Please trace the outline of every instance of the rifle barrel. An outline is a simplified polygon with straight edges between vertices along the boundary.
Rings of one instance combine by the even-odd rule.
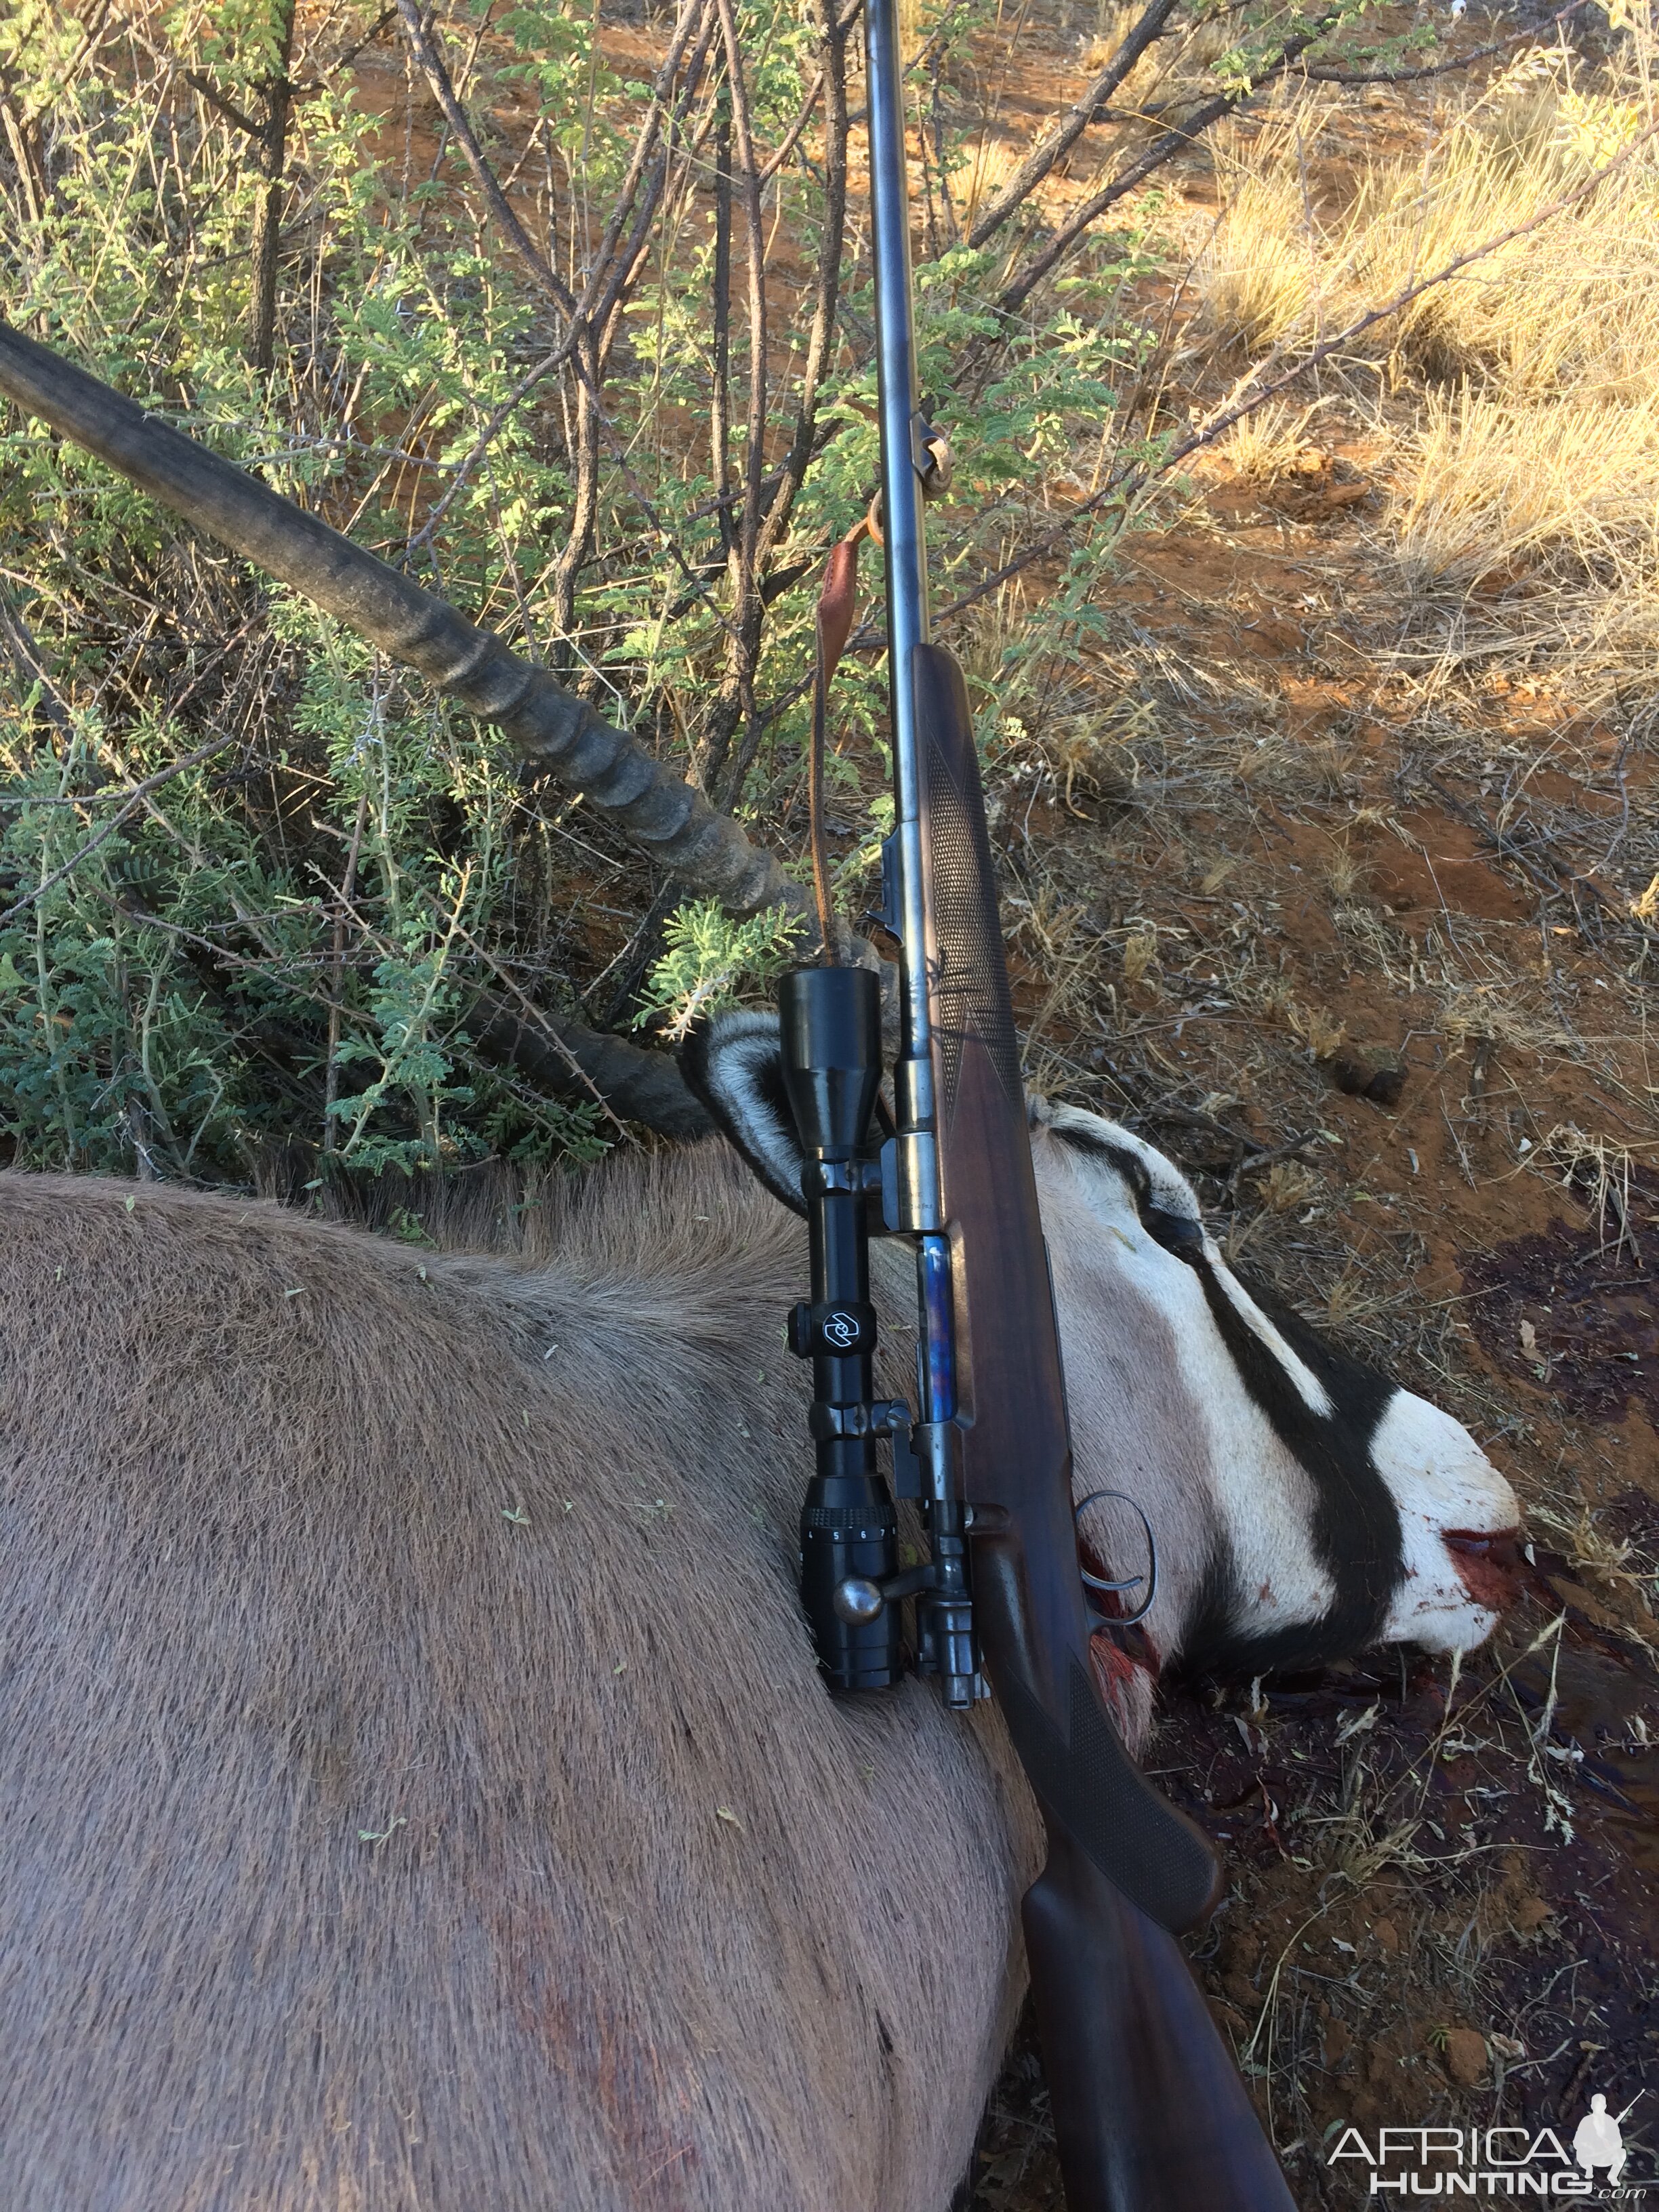
[[[869,101],[868,132],[876,288],[885,605],[896,765],[896,817],[902,860],[903,904],[902,934],[908,969],[921,955],[924,931],[915,707],[909,672],[913,648],[928,636],[928,597],[922,503],[914,450],[917,396],[902,79],[896,0],[870,0],[866,10]],[[912,988],[905,994],[905,1055],[925,1061],[929,1047],[929,1018],[926,990]]]
[[[895,837],[901,863],[902,1042],[896,1077],[902,1144],[908,1145],[905,1226],[918,1235],[918,1301],[923,1322],[921,1419],[935,1443],[929,1488],[938,1498],[948,1486],[942,1453],[945,1426],[957,1411],[951,1271],[939,1201],[930,1007],[926,980],[927,909],[921,821],[922,775],[913,665],[915,648],[928,640],[928,594],[923,519],[902,56],[896,0],[869,0],[866,9],[869,146],[876,292],[885,601],[895,769]],[[969,1695],[967,1676],[945,1693],[955,1703]]]

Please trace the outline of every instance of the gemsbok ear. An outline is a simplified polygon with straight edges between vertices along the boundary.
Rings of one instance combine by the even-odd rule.
[[[805,1212],[800,1178],[805,1160],[782,1078],[780,1021],[775,1013],[735,1012],[715,1015],[693,1030],[680,1049],[679,1060],[684,1080],[767,1188],[799,1215]]]

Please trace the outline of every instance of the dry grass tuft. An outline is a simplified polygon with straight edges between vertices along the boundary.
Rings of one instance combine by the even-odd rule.
[[[1346,1025],[1320,1008],[1304,1006],[1291,999],[1285,1006],[1285,1018],[1293,1033],[1305,1045],[1311,1058],[1317,1061],[1334,1054],[1346,1039]]]
[[[1306,99],[1277,112],[1248,141],[1237,131],[1215,141],[1215,153],[1226,194],[1225,216],[1200,257],[1197,278],[1203,296],[1205,318],[1221,343],[1238,343],[1253,353],[1301,336],[1314,322],[1327,260],[1324,240],[1310,210],[1305,179],[1305,154],[1327,122],[1332,107]]]
[[[1422,295],[1375,332],[1389,392],[1395,401],[1408,370],[1430,379],[1413,424],[1399,441],[1392,523],[1407,582],[1420,593],[1550,590],[1550,620],[1589,675],[1647,669],[1659,654],[1654,597],[1659,557],[1659,151],[1647,148],[1584,202]],[[1580,84],[1565,52],[1525,54],[1414,156],[1373,163],[1337,212],[1316,212],[1308,188],[1310,159],[1335,110],[1322,97],[1287,95],[1265,123],[1217,148],[1228,194],[1225,219],[1200,254],[1196,280],[1212,343],[1288,356],[1541,211],[1630,143],[1652,115],[1651,92],[1634,62],[1593,89]],[[1233,430],[1225,449],[1240,473],[1269,477],[1288,471],[1306,418],[1281,400]],[[1399,407],[1384,404],[1376,427],[1389,433]]]
[[[1464,386],[1426,394],[1420,426],[1407,447],[1402,485],[1391,514],[1402,564],[1413,582],[1468,587],[1492,577],[1512,580],[1525,569],[1548,566],[1564,575],[1642,589],[1659,573],[1659,395],[1635,402],[1583,402],[1574,398],[1535,404]]]
[[[1350,900],[1365,889],[1370,872],[1364,859],[1344,842],[1336,845],[1325,863],[1325,878],[1334,896],[1342,901]]]
[[[1157,959],[1158,946],[1158,933],[1156,925],[1133,929],[1125,939],[1122,948],[1122,972],[1126,983],[1132,987],[1146,981]]]
[[[1240,421],[1219,444],[1218,451],[1238,477],[1256,483],[1272,483],[1298,473],[1316,472],[1323,464],[1323,458],[1305,435],[1309,425],[1321,407],[1320,401],[1301,407],[1285,401],[1273,401]]]
[[[1597,1133],[1589,1133],[1570,1121],[1550,1128],[1539,1149],[1539,1164],[1559,1168],[1563,1187],[1576,1187],[1584,1194],[1598,1221],[1604,1248],[1616,1251],[1628,1248],[1638,1265],[1643,1264],[1642,1249],[1635,1231],[1632,1210],[1632,1177],[1637,1164],[1629,1146]]]
[[[1335,110],[1319,97],[1289,99],[1249,137],[1241,131],[1216,149],[1227,189],[1226,217],[1200,257],[1197,277],[1212,335],[1255,349],[1311,339],[1402,292],[1437,269],[1534,216],[1629,143],[1650,118],[1648,101],[1623,88],[1579,90],[1563,56],[1525,56],[1427,148],[1425,156],[1372,164],[1335,217],[1316,214],[1308,191],[1309,162]],[[1650,391],[1659,350],[1659,154],[1642,154],[1586,201],[1534,234],[1502,247],[1451,283],[1429,290],[1376,332],[1377,343],[1431,374],[1488,380],[1512,400],[1546,399],[1571,388],[1578,399],[1638,401]]]

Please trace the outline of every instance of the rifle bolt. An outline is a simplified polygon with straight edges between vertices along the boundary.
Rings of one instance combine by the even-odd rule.
[[[837,1616],[849,1625],[864,1626],[876,1620],[883,1609],[884,1601],[880,1589],[873,1580],[857,1577],[846,1578],[835,1588],[832,1601]]]

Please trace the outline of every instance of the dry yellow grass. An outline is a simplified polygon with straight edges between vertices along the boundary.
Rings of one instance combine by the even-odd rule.
[[[1304,179],[1305,156],[1333,111],[1332,104],[1304,98],[1275,112],[1248,142],[1236,131],[1217,140],[1215,151],[1226,198],[1224,216],[1203,250],[1197,273],[1208,321],[1221,339],[1258,353],[1313,329],[1327,286],[1331,252],[1310,209]]]
[[[1217,450],[1236,475],[1255,483],[1272,483],[1310,465],[1316,470],[1321,458],[1306,434],[1322,403],[1316,401],[1305,406],[1275,399],[1240,420],[1219,443]]]
[[[1320,221],[1308,204],[1305,167],[1334,110],[1318,98],[1291,98],[1247,141],[1241,134],[1217,147],[1227,202],[1224,219],[1201,255],[1197,276],[1212,331],[1252,349],[1315,339],[1535,215],[1626,145],[1650,118],[1650,103],[1623,88],[1583,92],[1557,57],[1528,56],[1427,145],[1421,158],[1392,160],[1368,169],[1340,216]],[[1378,331],[1376,343],[1403,353],[1431,374],[1480,375],[1516,398],[1543,398],[1570,388],[1584,398],[1636,398],[1650,386],[1659,356],[1659,154],[1639,156],[1580,206],[1422,296]]]
[[[1398,343],[1431,372],[1480,374],[1515,398],[1541,398],[1571,389],[1585,400],[1636,396],[1650,384],[1659,350],[1659,227],[1653,159],[1638,159],[1590,198],[1532,235],[1500,248],[1455,282],[1426,293],[1407,309],[1397,326]],[[1555,82],[1527,86],[1517,98],[1481,105],[1455,128],[1426,175],[1398,164],[1367,177],[1338,244],[1341,288],[1356,306],[1384,301],[1492,238],[1525,222],[1619,152],[1647,120],[1640,106],[1616,94],[1588,94]]]
[[[1559,574],[1639,587],[1659,571],[1659,392],[1636,404],[1583,402],[1573,397],[1533,403],[1465,386],[1426,393],[1419,427],[1408,444],[1391,518],[1402,562],[1416,580],[1469,586],[1504,568],[1551,564]]]
[[[1580,204],[1426,293],[1369,336],[1370,371],[1357,389],[1378,395],[1376,424],[1396,441],[1389,526],[1407,580],[1421,590],[1460,592],[1520,582],[1552,592],[1547,614],[1593,694],[1598,672],[1650,665],[1659,648],[1659,152],[1650,146]],[[1345,206],[1316,214],[1306,184],[1310,162],[1335,109],[1322,97],[1288,94],[1265,123],[1218,146],[1226,212],[1200,253],[1195,276],[1212,342],[1283,362],[1454,260],[1537,216],[1627,145],[1655,112],[1639,40],[1614,71],[1587,86],[1565,53],[1535,52],[1519,59],[1460,113],[1435,125],[1420,154],[1376,163],[1361,173]],[[1283,400],[1237,426],[1224,449],[1239,473],[1267,478],[1288,467],[1304,417]]]

